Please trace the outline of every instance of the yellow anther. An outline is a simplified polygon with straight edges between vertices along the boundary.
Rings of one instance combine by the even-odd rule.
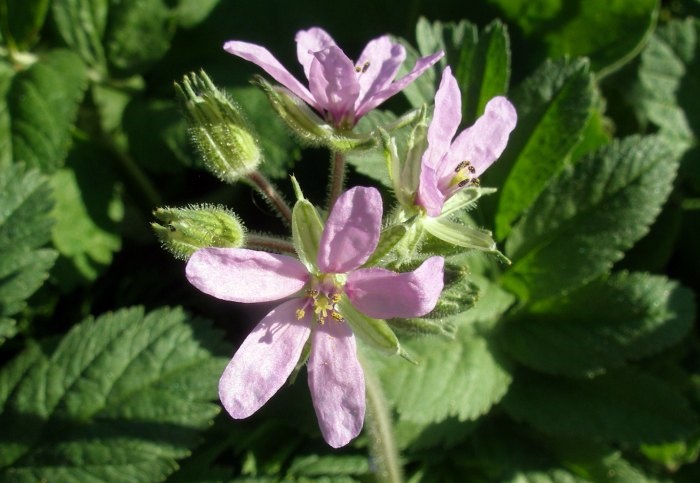
[[[341,297],[341,294],[339,293],[333,293],[331,296],[330,300],[332,304],[336,304],[340,301]]]
[[[331,314],[331,315],[336,321],[341,322],[344,320],[341,314],[335,311],[334,310]]]
[[[305,315],[305,310],[302,308],[300,308],[296,310],[296,316],[297,320],[301,320]]]

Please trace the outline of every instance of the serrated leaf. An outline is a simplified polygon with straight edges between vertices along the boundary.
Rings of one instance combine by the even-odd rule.
[[[308,456],[298,457],[293,460],[288,470],[288,474],[292,476],[308,477],[331,476],[339,476],[362,475],[370,472],[370,467],[368,457],[358,455],[336,456],[324,456],[310,455]]]
[[[566,167],[546,188],[513,230],[506,243],[506,253],[513,262],[512,268],[503,278],[503,284],[522,298],[545,299],[578,287],[606,273],[614,262],[622,258],[624,252],[646,233],[659,212],[671,190],[677,167],[677,161],[657,138],[633,136],[605,147],[574,165]]]
[[[220,351],[218,334],[204,321],[191,319],[179,309],[160,309],[145,315],[141,307],[104,315],[96,320],[89,319],[73,327],[55,348],[40,356],[32,352],[20,355],[18,361],[0,372],[0,390],[4,410],[0,416],[4,433],[22,436],[10,442],[0,441],[3,467],[0,473],[4,481],[149,481],[160,480],[176,468],[175,459],[185,456],[196,442],[198,431],[209,425],[219,408],[210,402],[215,394],[216,383],[225,361],[214,356]]]
[[[172,38],[174,34],[176,17],[163,0],[123,0],[118,2],[111,2],[109,14],[110,20],[105,36],[104,42],[106,46],[108,62],[122,74],[134,74],[146,71],[169,50]]]
[[[418,362],[418,367],[398,358],[374,358],[388,399],[393,403],[401,418],[420,423],[438,422],[453,416],[462,421],[475,419],[485,413],[505,395],[511,380],[507,361],[494,351],[490,341],[464,328],[453,340],[427,336],[405,342],[405,348]]]
[[[503,403],[504,408],[516,419],[525,421],[539,430],[554,434],[583,437],[591,439],[634,444],[673,441],[688,435],[697,429],[697,417],[682,396],[660,380],[646,374],[622,368],[591,379],[572,379],[544,375],[522,371],[517,374]]]
[[[4,0],[1,8],[0,6],[0,31],[2,31],[2,37],[9,45],[19,50],[25,50],[33,44],[34,44],[45,19],[49,3],[49,0]]]
[[[618,273],[605,280],[595,281],[566,296],[533,306],[504,325],[499,335],[500,344],[518,361],[541,372],[576,376],[622,365],[627,361],[642,358],[663,350],[683,338],[691,328],[695,310],[692,292],[667,278],[640,273]]]
[[[71,138],[71,133],[77,114],[79,104],[82,99],[87,83],[87,73],[84,65],[77,55],[67,50],[55,50],[49,52],[26,70],[16,75],[7,94],[11,125],[13,159],[17,162],[25,162],[28,166],[38,168],[45,172],[52,172],[62,166],[67,153]]]
[[[578,59],[553,62],[547,61],[519,87],[512,97],[518,113],[518,124],[510,140],[507,151],[483,177],[484,185],[499,186],[498,206],[495,218],[496,238],[501,241],[510,230],[512,224],[522,212],[530,206],[549,180],[567,164],[567,156],[579,140],[591,114],[595,98],[592,78],[587,61]]]
[[[0,168],[8,165],[12,163],[11,118],[7,101],[7,92],[11,86],[12,80],[15,74],[14,70],[10,64],[0,60]]]
[[[71,153],[66,166],[55,173],[51,180],[55,195],[56,203],[52,212],[55,223],[52,232],[53,243],[62,256],[54,272],[62,289],[68,291],[77,284],[93,281],[112,262],[112,254],[121,248],[121,238],[118,232],[118,223],[122,220],[124,208],[121,198],[121,186],[107,163],[97,161],[106,157],[105,153],[85,143],[79,143]]]
[[[568,56],[587,56],[591,58],[594,70],[606,74],[619,68],[631,59],[654,28],[660,3],[655,0],[568,0],[564,2],[557,0],[487,0],[500,7],[504,15],[519,26],[526,37],[537,39],[545,44],[546,56],[553,58]]]
[[[52,7],[53,17],[58,31],[65,43],[73,49],[87,64],[100,69],[104,69],[105,55],[102,40],[106,28],[109,5],[109,0],[52,0]]]
[[[0,318],[11,316],[22,310],[26,305],[26,299],[39,288],[48,275],[48,271],[55,261],[56,254],[54,250],[39,248],[49,241],[52,221],[48,214],[52,205],[52,198],[50,189],[45,178],[35,170],[26,170],[21,164],[0,169]]]

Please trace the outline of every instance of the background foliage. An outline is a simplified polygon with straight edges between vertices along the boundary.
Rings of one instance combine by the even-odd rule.
[[[316,24],[329,31],[352,58],[369,39],[388,32],[406,41],[411,57],[444,49],[462,89],[464,126],[471,124],[492,96],[506,93],[518,109],[519,123],[503,156],[481,181],[499,189],[469,214],[477,224],[491,230],[513,264],[508,268],[485,256],[459,253],[450,259],[468,274],[454,289],[460,310],[449,310],[441,321],[453,336],[401,337],[420,366],[367,353],[388,396],[409,481],[466,481],[571,482],[700,480],[700,341],[695,327],[700,267],[700,162],[697,135],[700,125],[699,1],[695,0],[516,0],[376,2],[238,2],[223,0],[0,0],[0,479],[4,481],[374,481],[365,435],[341,451],[332,451],[321,441],[303,380],[288,386],[251,419],[235,422],[217,412],[216,385],[227,358],[266,308],[223,304],[197,292],[185,281],[182,264],[162,250],[148,227],[155,207],[207,203],[231,206],[252,229],[282,233],[271,210],[244,185],[224,186],[207,173],[192,148],[171,84],[201,67],[246,109],[268,156],[263,169],[291,199],[287,174],[293,172],[313,202],[323,201],[327,152],[300,147],[274,115],[263,94],[247,83],[256,68],[223,52],[222,42],[235,38],[266,45],[287,66],[295,65],[294,32]],[[423,77],[385,107],[397,114],[432,101],[440,69]],[[351,157],[351,183],[383,185],[387,180],[379,153]]]

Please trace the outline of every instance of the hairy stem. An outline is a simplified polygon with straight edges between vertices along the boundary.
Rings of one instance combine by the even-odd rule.
[[[333,154],[331,165],[331,175],[328,208],[330,212],[335,202],[342,192],[344,186],[345,172],[345,155],[341,152],[338,151]]]
[[[278,252],[293,254],[296,254],[295,248],[291,242],[281,239],[264,235],[248,234],[246,237],[246,246],[249,247],[260,248],[266,250],[272,250]]]
[[[258,171],[254,171],[247,175],[247,178],[261,194],[267,198],[271,204],[288,224],[291,224],[292,216],[292,211],[291,209],[276,189],[265,176]]]
[[[376,467],[378,481],[385,483],[402,483],[404,480],[398,451],[394,437],[391,416],[379,379],[365,359],[361,357],[361,362],[364,370],[366,389],[367,408],[365,425],[369,438],[369,448],[371,457]]]

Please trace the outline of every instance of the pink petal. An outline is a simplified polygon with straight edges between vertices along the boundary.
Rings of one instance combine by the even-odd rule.
[[[301,320],[297,319],[296,312],[305,302],[300,299],[295,299],[283,303],[268,314],[255,328],[244,341],[222,374],[219,384],[219,397],[225,409],[233,418],[240,419],[248,417],[255,412],[271,398],[285,382],[298,362],[304,345],[310,334],[311,319],[308,315]]]
[[[299,61],[302,65],[307,79],[310,78],[310,67],[314,57],[314,53],[325,49],[328,47],[337,44],[334,40],[327,32],[318,27],[314,27],[307,30],[302,30],[296,33],[295,39],[297,46],[297,56]]]
[[[359,118],[402,90],[419,76],[426,70],[434,64],[444,56],[444,52],[440,52],[429,56],[418,59],[412,70],[405,76],[394,82],[384,89],[365,99],[361,105],[356,108],[356,118]]]
[[[363,370],[357,359],[355,337],[345,322],[329,321],[322,325],[316,325],[312,335],[312,347],[308,365],[308,381],[315,410],[323,437],[330,446],[337,448],[347,444],[360,433],[363,425],[365,410],[365,387]]]
[[[205,248],[197,251],[191,256],[186,266],[186,275],[189,281],[200,290],[219,299],[244,303],[274,301],[291,295],[303,288],[309,277],[307,270],[299,261],[292,257],[245,249],[231,248]]]
[[[354,119],[354,105],[359,93],[359,85],[356,78],[356,73],[351,60],[336,46],[331,46],[314,54],[315,59],[311,63],[309,77],[309,88],[319,107],[329,113],[337,125],[347,118]]]
[[[380,319],[399,317],[409,318],[422,316],[434,309],[444,285],[443,278],[444,259],[440,257],[430,257],[413,272],[399,273],[380,268],[359,269],[349,274],[345,288],[345,292],[354,306],[367,316]]]
[[[317,104],[308,89],[303,85],[265,48],[254,44],[238,41],[229,41],[224,44],[224,50],[232,54],[254,63],[260,67],[282,85],[286,87],[303,100],[314,108],[318,109]]]
[[[453,170],[460,162],[468,160],[476,170],[473,176],[479,176],[501,155],[507,144],[510,132],[516,127],[517,114],[512,104],[504,97],[493,97],[485,107],[485,113],[477,119],[475,123],[457,136],[442,164],[438,173],[439,179],[443,181],[454,176]]]
[[[449,149],[461,121],[461,96],[457,82],[448,65],[443,72],[442,79],[435,98],[435,110],[428,131],[428,147],[422,158],[422,164],[436,168]]]
[[[357,76],[360,86],[360,93],[357,102],[358,107],[367,99],[389,86],[394,79],[399,68],[406,56],[405,48],[401,45],[392,42],[389,36],[383,36],[369,42],[358,59],[356,66],[359,70]]]
[[[321,238],[317,260],[317,264],[320,270],[325,273],[344,273],[359,267],[369,258],[376,248],[379,239],[383,209],[381,196],[376,188],[354,187],[341,195],[337,200],[328,218]]]
[[[432,217],[436,217],[440,215],[446,198],[442,191],[439,189],[437,176],[435,170],[426,164],[422,164],[421,168],[419,184],[415,202],[417,206],[425,208],[427,214]]]

